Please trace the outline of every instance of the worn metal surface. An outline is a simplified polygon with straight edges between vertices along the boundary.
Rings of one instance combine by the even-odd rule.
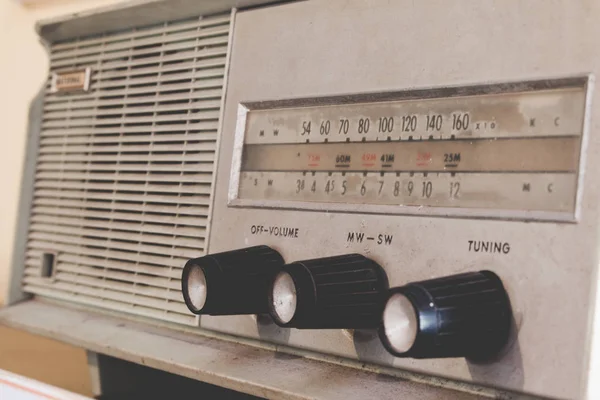
[[[209,15],[224,12],[228,12],[233,8],[244,8],[280,2],[282,0],[132,0],[108,7],[100,8],[79,13],[41,21],[37,25],[37,31],[42,38],[51,43],[83,36],[88,36],[124,30],[144,25],[149,25],[169,20],[184,19],[194,15]]]
[[[192,336],[90,312],[70,309],[33,300],[0,311],[0,323],[64,341],[96,352],[257,396],[275,399],[392,399],[431,400],[443,399],[475,400],[483,397],[472,393],[459,392],[365,371],[231,342],[199,336]]]
[[[213,219],[220,222],[212,227],[209,253],[265,243],[281,252],[286,262],[356,252],[370,257],[385,268],[392,286],[472,270],[489,269],[500,275],[509,293],[515,316],[515,330],[509,346],[494,362],[476,363],[461,358],[428,360],[396,359],[382,349],[377,337],[332,330],[322,331],[278,329],[249,317],[201,317],[201,327],[356,359],[366,362],[535,394],[563,398],[583,398],[588,385],[591,329],[598,259],[598,226],[600,194],[596,173],[600,168],[599,106],[590,100],[600,94],[592,81],[583,129],[581,201],[573,223],[515,221],[499,214],[497,220],[463,217],[368,215],[358,205],[348,215],[325,204],[315,211],[235,208],[227,206],[228,191],[239,105],[257,102],[463,86],[579,77],[600,72],[599,36],[600,2],[500,1],[469,3],[460,0],[440,1],[331,0],[296,3],[238,13],[235,26]]]

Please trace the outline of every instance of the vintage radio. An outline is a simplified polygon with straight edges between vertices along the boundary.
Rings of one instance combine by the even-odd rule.
[[[123,387],[123,375],[169,391],[198,381],[265,398],[510,398],[525,395],[558,398],[594,398],[597,287],[600,120],[594,76],[600,68],[600,2],[340,0],[287,2],[175,0],[138,2],[40,23],[39,34],[47,45],[50,67],[47,83],[33,104],[9,306],[0,312],[0,321],[87,348],[99,394]]]

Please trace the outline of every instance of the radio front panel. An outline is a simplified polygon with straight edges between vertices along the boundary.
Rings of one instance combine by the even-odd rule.
[[[475,361],[460,357],[421,359],[395,357],[388,352],[373,329],[297,329],[287,327],[287,304],[278,303],[282,318],[277,324],[265,315],[200,316],[199,327],[358,361],[532,394],[564,398],[583,396],[587,386],[591,312],[597,264],[597,186],[592,171],[597,169],[599,144],[593,135],[598,113],[591,100],[596,97],[593,65],[582,58],[558,56],[554,48],[589,48],[546,21],[563,16],[565,7],[586,16],[582,6],[546,4],[530,13],[513,11],[516,3],[495,2],[493,9],[483,4],[461,4],[430,16],[424,3],[327,1],[327,5],[309,1],[238,12],[235,18],[208,250],[212,254],[255,246],[267,246],[280,254],[285,263],[347,255],[357,253],[381,265],[392,287],[475,271],[489,270],[500,278],[511,302],[512,318],[509,342],[494,360]],[[289,282],[285,276],[277,280],[277,290],[287,294]],[[582,19],[571,18],[563,23],[577,30]],[[496,24],[496,16],[510,14],[505,25]],[[310,271],[327,267],[303,263]]]

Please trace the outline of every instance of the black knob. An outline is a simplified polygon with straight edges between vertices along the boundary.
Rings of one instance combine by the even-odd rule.
[[[346,255],[295,262],[284,266],[274,279],[269,296],[270,315],[279,326],[309,329],[349,329],[376,328],[380,320],[382,300],[388,287],[386,272],[375,262],[359,254]]]
[[[182,275],[182,292],[187,307],[195,314],[224,315],[268,313],[268,290],[274,276],[285,262],[279,253],[267,246],[256,246],[227,252],[213,254],[189,260],[184,267]]]
[[[380,337],[387,350],[394,355],[400,357],[426,358],[463,357],[478,359],[485,359],[493,356],[504,346],[508,338],[512,315],[508,296],[499,277],[491,271],[479,271],[418,282],[391,289],[388,294],[384,304],[382,321],[380,329]]]

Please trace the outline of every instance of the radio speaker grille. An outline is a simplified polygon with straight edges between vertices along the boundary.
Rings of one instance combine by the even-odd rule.
[[[229,15],[174,22],[53,44],[50,48],[50,73],[92,69],[89,92],[53,94],[49,77],[45,99],[23,285],[26,292],[85,305],[124,312],[181,324],[195,324],[195,318],[184,305],[180,291],[180,273],[187,259],[203,254],[208,229],[214,166],[229,35]],[[42,266],[48,258],[54,261],[50,276]]]

